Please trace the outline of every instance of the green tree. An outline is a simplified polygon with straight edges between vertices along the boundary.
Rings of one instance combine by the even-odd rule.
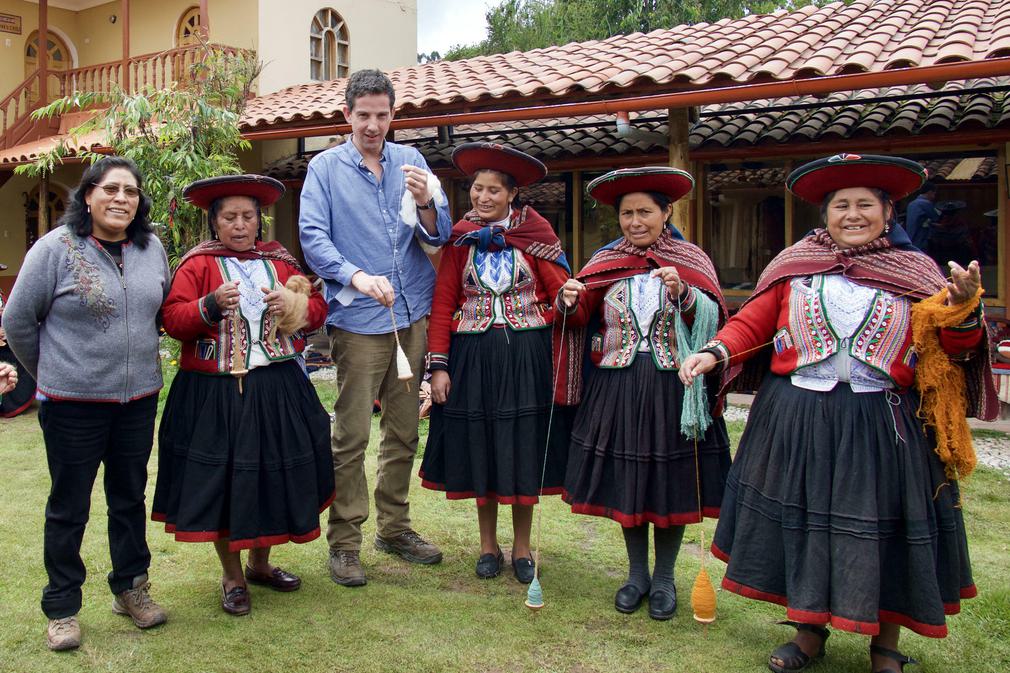
[[[779,9],[793,9],[805,5],[826,5],[828,0],[799,1],[793,0],[759,0],[751,2],[744,0],[505,0],[487,12],[488,38],[477,44],[453,46],[443,58],[447,60],[514,51],[524,51],[572,42],[602,39],[615,35],[650,31],[685,24],[717,21],[723,18],[737,18],[750,14],[766,13]]]
[[[188,249],[208,236],[203,212],[183,199],[182,192],[186,185],[197,179],[241,172],[237,154],[252,147],[239,132],[239,119],[262,67],[253,54],[246,52],[230,53],[204,45],[202,58],[197,58],[183,82],[161,89],[148,88],[132,94],[118,87],[108,94],[75,93],[37,110],[34,114],[37,119],[57,117],[72,111],[98,109],[94,116],[70,131],[68,138],[32,163],[16,167],[16,172],[33,176],[50,175],[79,144],[78,139],[89,133],[102,132],[103,143],[116,154],[133,159],[144,178],[143,189],[152,200],[151,215],[173,266]],[[91,162],[97,161],[103,154],[85,150],[80,156]]]

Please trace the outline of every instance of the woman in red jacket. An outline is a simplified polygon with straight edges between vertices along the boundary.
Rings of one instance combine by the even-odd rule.
[[[567,450],[560,413],[555,414],[549,450],[547,444],[552,394],[551,328],[554,321],[554,299],[570,273],[559,241],[550,224],[532,208],[514,206],[519,187],[531,184],[546,176],[546,166],[527,154],[492,143],[467,143],[453,151],[453,163],[473,179],[470,191],[472,209],[454,226],[450,243],[443,251],[437,277],[429,329],[432,408],[429,435],[420,472],[424,487],[445,491],[449,499],[476,498],[481,547],[475,573],[483,579],[498,576],[504,558],[496,536],[498,504],[512,505],[514,537],[511,555],[514,573],[519,582],[530,583],[535,575],[530,545],[532,507],[541,494],[560,494]]]
[[[958,613],[961,599],[975,596],[956,479],[975,464],[964,415],[992,416],[996,408],[988,362],[977,261],[963,268],[951,261],[949,281],[930,258],[917,250],[893,220],[893,202],[920,188],[926,174],[919,164],[899,158],[846,154],[812,162],[793,171],[787,185],[797,197],[820,205],[824,225],[778,255],[763,272],[754,293],[703,352],[686,360],[680,374],[685,384],[720,365],[760,369],[760,351],[771,355],[770,373],[761,384],[731,470],[712,552],[729,563],[722,587],[739,594],[784,605],[797,636],[771,653],[768,667],[777,673],[799,671],[823,654],[829,626],[871,636],[872,671],[897,673],[910,660],[896,652],[900,625],[931,638],[946,636],[945,614]],[[937,439],[932,425],[949,432],[957,424],[961,431]],[[945,412],[951,423],[939,422]]]
[[[621,525],[629,562],[629,577],[615,594],[615,608],[622,613],[634,613],[648,596],[651,619],[671,620],[678,604],[673,572],[686,524],[717,516],[730,462],[728,434],[721,415],[716,380],[700,401],[717,418],[694,418],[676,371],[685,355],[679,346],[688,338],[690,348],[709,340],[726,317],[726,309],[713,264],[701,249],[685,240],[670,223],[674,202],[689,193],[695,183],[689,173],[667,166],[615,170],[589,183],[586,190],[596,201],[614,207],[623,236],[595,253],[576,278],[565,284],[562,301],[572,307],[566,326],[588,328],[591,367],[572,430],[564,497],[574,512],[610,518]],[[649,524],[653,524],[656,561],[649,576]]]
[[[183,256],[162,311],[166,333],[181,341],[181,368],[171,385],[159,433],[159,466],[152,516],[181,542],[213,541],[222,566],[222,609],[235,616],[249,613],[251,605],[246,582],[268,586],[279,591],[294,591],[300,587],[300,578],[268,563],[271,546],[290,541],[304,543],[319,537],[319,514],[333,500],[334,482],[329,436],[329,418],[299,362],[307,331],[319,328],[327,315],[325,302],[304,277],[296,260],[277,242],[261,242],[261,207],[274,203],[285,192],[281,182],[253,174],[200,180],[187,187],[183,195],[192,203],[208,210],[213,240],[202,243]],[[251,549],[244,572],[239,553]]]

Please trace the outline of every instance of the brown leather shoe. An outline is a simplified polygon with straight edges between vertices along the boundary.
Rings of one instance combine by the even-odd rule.
[[[235,616],[240,616],[249,614],[251,610],[251,599],[246,586],[236,586],[227,591],[222,583],[222,600],[221,605],[223,610],[228,613]]]
[[[47,628],[47,645],[50,650],[57,651],[61,651],[79,648],[81,641],[81,633],[79,624],[76,615],[68,617],[49,620]]]
[[[442,561],[442,553],[437,546],[425,540],[415,531],[409,529],[389,538],[376,535],[375,542],[376,549],[388,553],[398,555],[409,562],[428,565],[436,564]]]
[[[151,598],[149,593],[150,585],[145,574],[135,578],[133,588],[116,594],[111,609],[117,614],[130,616],[137,628],[145,629],[165,623],[168,619],[165,611]]]
[[[255,584],[269,587],[277,591],[284,592],[291,592],[300,588],[301,582],[300,578],[293,574],[289,573],[278,567],[274,567],[270,573],[262,573],[255,571],[247,565],[245,568],[245,577],[248,582]]]
[[[331,549],[329,557],[329,568],[331,580],[341,585],[351,587],[362,586],[367,583],[365,573],[360,563],[360,556],[358,551],[350,550],[339,550]]]

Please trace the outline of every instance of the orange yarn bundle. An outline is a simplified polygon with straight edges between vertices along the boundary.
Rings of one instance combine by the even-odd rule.
[[[307,324],[307,308],[312,289],[310,281],[305,276],[295,275],[288,279],[282,291],[288,296],[287,307],[284,313],[278,317],[275,331],[279,331],[286,334],[293,334]]]
[[[691,595],[691,603],[694,619],[699,622],[706,625],[716,621],[716,593],[707,572],[704,561],[705,554],[704,531],[701,534],[702,566],[694,582]]]
[[[913,343],[918,359],[915,369],[915,385],[921,395],[919,414],[926,424],[934,429],[936,437],[936,451],[944,464],[948,478],[968,477],[974,469],[977,461],[967,420],[967,398],[965,372],[942,350],[937,329],[944,327],[953,327],[963,322],[977,307],[984,291],[981,287],[972,300],[951,306],[946,304],[948,293],[946,289],[915,304],[911,315]]]

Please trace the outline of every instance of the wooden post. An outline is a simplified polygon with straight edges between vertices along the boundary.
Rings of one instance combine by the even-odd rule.
[[[1010,143],[1004,143],[998,153],[998,160],[1003,169],[999,174],[997,180],[998,193],[997,200],[997,224],[998,228],[997,241],[997,269],[1002,271],[1002,278],[998,272],[996,282],[1001,285],[996,291],[998,300],[1002,300],[1005,315],[1010,314],[1010,285],[1010,272],[1007,268],[1007,252],[1008,238],[1007,234],[1008,212],[1008,200],[1010,200],[1010,184],[1007,173],[1010,169]]]
[[[48,0],[39,0],[39,23],[38,34],[39,48],[38,52],[39,84],[39,101],[42,105],[48,103],[48,4]]]
[[[583,192],[582,175],[580,171],[572,171],[572,258],[571,262],[573,275],[581,268],[582,262],[582,228]]]
[[[121,0],[121,6],[120,13],[122,36],[122,53],[120,79],[120,84],[123,89],[129,93],[132,93],[132,88],[130,84],[129,77],[130,39],[130,25],[129,0]]]
[[[199,31],[204,41],[209,42],[210,38],[208,0],[200,0],[199,4],[200,10],[200,24]]]
[[[47,174],[43,173],[39,185],[39,201],[38,228],[37,236],[39,240],[50,230],[48,207],[49,179]]]
[[[669,166],[687,171],[693,175],[689,154],[690,108],[670,108],[668,112]],[[683,230],[685,237],[689,240],[695,240],[695,234],[691,221],[691,198],[685,198],[674,203],[673,218],[674,224]]]

